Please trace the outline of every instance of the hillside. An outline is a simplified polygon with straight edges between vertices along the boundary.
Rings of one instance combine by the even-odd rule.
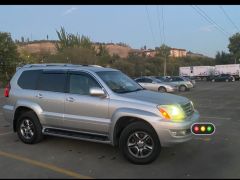
[[[45,52],[47,51],[51,53],[51,54],[55,54],[57,51],[56,47],[55,46],[55,42],[47,41],[44,41],[40,42],[35,42],[20,44],[18,46],[18,52],[25,51],[32,53],[37,53],[45,51]],[[108,50],[110,55],[118,54],[121,58],[126,58],[131,50],[131,48],[113,44],[109,44],[105,45]],[[98,45],[94,45],[97,47],[98,47]]]

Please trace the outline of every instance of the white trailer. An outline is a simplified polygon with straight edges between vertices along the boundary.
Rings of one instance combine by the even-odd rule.
[[[180,67],[179,70],[179,75],[182,76],[187,76],[203,79],[207,78],[206,77],[211,75],[214,74],[214,66],[191,66],[187,67]]]
[[[191,69],[190,67],[179,67],[179,76],[192,76]]]
[[[239,79],[240,75],[240,64],[227,64],[225,65],[216,65],[215,68],[215,75],[224,74],[229,74],[235,77],[235,79]]]
[[[214,74],[214,71],[215,67],[213,66],[193,66],[193,76],[203,78],[201,77],[206,77]]]

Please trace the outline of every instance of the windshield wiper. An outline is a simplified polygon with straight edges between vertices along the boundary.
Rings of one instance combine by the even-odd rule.
[[[143,89],[139,88],[134,90],[129,90],[118,92],[119,93],[127,93],[134,92],[142,90],[145,90]]]

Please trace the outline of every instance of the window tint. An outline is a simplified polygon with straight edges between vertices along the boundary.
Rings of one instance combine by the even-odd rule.
[[[89,95],[90,88],[94,87],[98,87],[101,88],[99,84],[97,83],[95,79],[93,79],[90,75],[84,74],[70,74],[69,87],[69,93],[84,95]]]
[[[37,80],[41,71],[42,70],[28,70],[23,72],[18,80],[18,84],[21,88],[26,89],[35,90],[36,88]]]
[[[174,77],[173,76],[172,81],[183,81],[183,79],[179,77]]]
[[[38,82],[38,86],[37,89],[40,90],[46,91],[59,92],[65,92],[66,76],[66,74],[62,73],[42,73],[39,78]]]
[[[152,80],[150,78],[146,78],[145,81],[147,83],[152,83]]]
[[[145,82],[143,78],[139,78],[141,79],[137,79],[136,82],[142,83],[140,82]]]

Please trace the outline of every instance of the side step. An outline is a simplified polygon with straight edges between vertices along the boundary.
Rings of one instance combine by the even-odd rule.
[[[92,134],[84,132],[80,132],[65,130],[61,129],[49,128],[44,128],[43,130],[43,134],[48,135],[56,136],[61,137],[63,137],[73,139],[84,140],[94,142],[98,142],[103,143],[110,144],[110,140],[109,140],[108,136],[97,134]]]

